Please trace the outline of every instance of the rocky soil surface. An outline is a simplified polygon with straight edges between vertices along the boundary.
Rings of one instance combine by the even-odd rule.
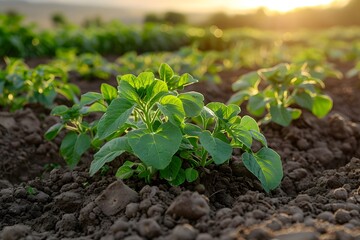
[[[340,80],[328,79],[326,92],[334,99],[334,108],[327,118],[318,119],[306,113],[290,127],[283,128],[273,124],[262,126],[262,130],[267,138],[269,145],[281,155],[284,169],[284,178],[279,188],[268,194],[264,193],[259,182],[242,165],[239,152],[235,152],[229,165],[217,166],[210,166],[210,171],[204,171],[197,182],[179,187],[172,187],[160,181],[154,181],[151,185],[135,180],[120,181],[114,178],[114,172],[126,156],[111,164],[108,173],[89,177],[88,167],[92,157],[91,152],[83,158],[82,164],[71,171],[66,167],[62,166],[63,162],[58,155],[58,147],[62,138],[58,138],[53,142],[44,141],[43,134],[57,119],[47,116],[48,112],[31,107],[14,113],[0,112],[0,239],[8,240],[17,239],[124,239],[128,240],[149,239],[201,240],[214,239],[252,239],[307,240],[326,239],[351,240],[360,239],[360,116],[359,112],[360,100],[358,78]],[[205,83],[198,84],[195,88],[204,93],[208,100],[226,101],[231,94],[230,83],[225,81],[223,85],[217,88]],[[234,74],[227,73],[228,81],[234,81]]]

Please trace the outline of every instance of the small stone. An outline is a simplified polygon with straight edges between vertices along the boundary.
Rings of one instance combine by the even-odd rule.
[[[186,224],[182,225],[177,225],[173,230],[171,235],[171,239],[178,240],[195,240],[196,236],[197,238],[198,231],[195,229],[189,224]]]
[[[36,195],[30,195],[29,197],[34,200],[42,203],[45,203],[49,201],[50,197],[49,195],[41,191],[38,191]]]
[[[315,148],[308,150],[308,153],[314,156],[323,166],[327,166],[327,165],[331,164],[334,159],[334,156],[332,152],[326,147],[317,147],[319,148]]]
[[[295,202],[298,203],[305,202],[309,202],[311,201],[311,197],[309,195],[305,194],[300,194],[296,197]]]
[[[351,216],[349,211],[342,209],[340,209],[335,212],[335,218],[336,222],[340,224],[344,224],[350,221],[352,217]]]
[[[298,233],[294,233],[282,234],[275,237],[276,240],[317,240],[319,239],[317,234],[314,232],[296,232]]]
[[[247,237],[247,239],[257,240],[270,239],[272,238],[270,237],[272,237],[270,232],[262,228],[256,228],[254,229],[253,229]]]
[[[108,186],[95,200],[95,202],[99,207],[104,214],[108,216],[111,216],[116,214],[125,208],[129,203],[138,201],[138,193],[133,190],[123,183],[122,181],[118,180]]]
[[[335,199],[342,200],[346,201],[346,200],[348,197],[348,193],[346,189],[344,188],[338,188],[334,190],[333,195]]]
[[[137,215],[139,208],[139,204],[137,203],[130,203],[126,206],[125,215],[129,218],[137,217],[135,216]]]
[[[202,197],[199,193],[195,192],[185,191],[187,192],[184,192],[180,195],[173,201],[169,207],[166,212],[171,215],[173,215],[179,217],[184,217],[184,218],[196,220],[205,215],[208,215],[210,211],[210,208],[207,202],[204,197]]]
[[[27,143],[31,144],[38,145],[42,142],[42,139],[40,135],[36,133],[32,133],[32,134],[25,136],[24,139]]]
[[[2,189],[11,188],[12,186],[12,184],[7,180],[0,180],[0,191]]]
[[[64,214],[61,220],[60,221],[56,223],[56,227],[55,228],[59,231],[74,231],[77,227],[78,220],[76,218],[74,214]]]
[[[281,230],[282,227],[281,222],[280,222],[277,220],[273,220],[267,224],[266,223],[266,227],[272,230],[273,231],[277,231]]]
[[[114,233],[121,231],[125,232],[127,231],[129,227],[129,223],[124,221],[120,219],[116,221],[110,228],[110,230]]]
[[[296,144],[297,146],[300,150],[305,150],[309,149],[310,145],[310,144],[306,139],[302,138],[298,140]]]
[[[16,225],[4,227],[3,231],[2,232],[2,239],[5,240],[16,240],[25,238],[28,234],[29,235],[31,230],[29,226],[19,224]]]
[[[212,240],[213,238],[210,234],[206,233],[201,233],[197,236],[196,240]]]
[[[308,175],[308,171],[307,170],[303,168],[298,168],[300,169],[295,169],[287,175],[292,179],[297,180],[303,179]]]
[[[69,192],[71,191],[67,192],[64,192],[54,198],[55,202],[55,205],[65,212],[70,213],[74,212],[79,208],[81,207],[82,203],[82,197],[80,194],[73,192]]]
[[[165,212],[165,209],[161,206],[163,205],[157,204],[152,206],[148,209],[147,213],[148,217],[153,217],[163,215],[161,214]]]
[[[255,219],[259,219],[261,220],[265,218],[266,218],[266,214],[261,210],[257,209],[253,211],[252,214]]]
[[[138,231],[141,236],[152,239],[152,238],[159,237],[157,236],[161,235],[161,229],[158,223],[153,219],[142,219],[144,220],[140,220],[138,224]]]
[[[317,219],[325,221],[332,223],[334,222],[335,218],[333,213],[328,211],[324,211],[326,212],[323,212],[317,215]]]

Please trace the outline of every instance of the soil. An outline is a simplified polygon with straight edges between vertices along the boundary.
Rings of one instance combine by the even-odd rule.
[[[197,182],[179,187],[172,187],[161,181],[155,181],[149,185],[137,180],[118,181],[113,175],[124,157],[110,165],[109,172],[90,177],[87,171],[92,155],[88,154],[84,156],[80,165],[73,170],[67,168],[59,157],[58,150],[61,138],[57,138],[52,142],[44,141],[43,134],[57,119],[48,116],[48,111],[34,106],[29,106],[24,110],[13,113],[0,112],[0,150],[1,154],[0,171],[0,239],[125,239],[129,240],[154,239],[204,240],[209,239],[272,239],[289,240],[336,239],[343,240],[360,239],[360,112],[359,78],[345,79],[327,79],[325,92],[334,99],[334,108],[326,118],[318,119],[305,111],[301,118],[288,127],[282,127],[272,124],[261,126],[271,148],[275,149],[283,159],[284,177],[279,188],[266,195],[260,184],[242,165],[239,153],[235,151],[229,165],[210,166],[209,171],[204,171]],[[249,70],[222,73],[223,82],[220,86],[204,82],[196,84],[192,89],[203,93],[208,101],[227,101],[231,94],[231,84],[241,74]],[[83,91],[98,91],[101,81],[86,82],[75,77],[71,80],[80,86]],[[337,67],[345,73],[349,68],[344,64]]]

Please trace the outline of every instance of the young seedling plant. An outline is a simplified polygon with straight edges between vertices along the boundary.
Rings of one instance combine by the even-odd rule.
[[[301,116],[302,111],[298,106],[306,109],[312,112],[316,116],[320,118],[326,116],[332,107],[332,101],[330,97],[321,93],[321,89],[325,86],[322,80],[311,76],[305,64],[304,65],[288,64],[280,64],[272,68],[262,69],[248,73],[242,76],[233,84],[232,88],[236,93],[230,98],[229,103],[233,103],[240,104],[247,100],[247,109],[253,116],[262,117],[261,123],[266,123],[272,121],[283,126],[288,126],[292,120],[297,119]],[[263,90],[259,89],[259,85],[263,87]]]
[[[190,74],[176,75],[168,64],[162,64],[159,69],[159,79],[151,72],[144,72],[136,76],[130,74],[117,77],[118,88],[104,114],[96,124],[96,134],[93,139],[106,142],[96,153],[90,167],[90,175],[94,175],[107,163],[112,161],[125,152],[129,153],[137,157],[140,161],[125,161],[116,172],[117,178],[125,179],[134,176],[149,181],[155,177],[161,178],[173,185],[180,185],[186,181],[191,182],[196,180],[199,176],[199,170],[213,163],[219,165],[228,162],[231,157],[234,147],[242,150],[242,160],[247,169],[259,179],[265,191],[269,192],[280,184],[283,174],[280,156],[273,150],[268,147],[265,137],[261,133],[255,120],[249,116],[239,117],[240,110],[239,106],[233,104],[227,105],[217,102],[208,103],[205,107],[203,95],[197,92],[182,92],[183,88],[188,85],[197,82]],[[262,143],[262,148],[255,153],[252,149],[253,140]],[[84,145],[88,146],[89,139]],[[99,96],[100,101],[104,100]]]

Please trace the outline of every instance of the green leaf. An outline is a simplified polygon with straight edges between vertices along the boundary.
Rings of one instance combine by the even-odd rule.
[[[86,105],[91,104],[102,99],[103,99],[103,95],[99,93],[93,92],[88,92],[86,93],[81,96],[80,103],[82,105]]]
[[[231,96],[227,103],[230,104],[239,104],[239,105],[249,97],[249,95],[250,95],[248,90],[243,90],[241,91],[240,91]]]
[[[91,144],[91,140],[89,136],[87,134],[83,133],[82,133],[78,135],[74,132],[69,132],[64,138],[60,147],[60,152],[61,154],[64,158],[67,164],[70,168],[74,168],[78,163],[79,162],[82,155],[84,153],[89,149]]]
[[[108,108],[106,112],[101,118],[98,124],[98,136],[100,139],[104,139],[112,134],[121,128],[126,122],[130,116],[135,106],[136,105],[132,102],[131,102],[124,98],[117,98],[112,101]]]
[[[257,177],[260,181],[265,191],[268,192],[278,187],[280,183],[283,176],[282,163],[279,155],[273,150],[269,148],[264,147],[257,153],[253,154],[246,152],[242,154],[242,160],[246,168]]]
[[[244,145],[249,149],[251,149],[252,143],[252,138],[253,136],[250,131],[243,127],[239,124],[234,124],[236,125],[232,125],[229,129],[228,132],[232,138],[232,146],[240,148],[243,148],[243,144]]]
[[[241,118],[241,122],[240,124],[244,129],[248,130],[252,130],[257,132],[261,132],[260,131],[259,127],[257,123],[252,117],[245,115],[245,116]]]
[[[58,123],[49,128],[45,134],[45,139],[50,140],[54,139],[58,134],[64,127],[64,125],[60,123]]]
[[[170,163],[165,169],[161,170],[160,171],[160,175],[162,178],[168,180],[166,181],[171,181],[175,180],[180,169],[182,164],[182,162],[180,158],[176,156],[173,156],[171,161]]]
[[[68,107],[64,105],[59,105],[61,106],[56,106],[56,107],[52,109],[51,114],[52,115],[56,116],[60,116],[68,111],[69,109]]]
[[[202,132],[203,130],[198,126],[190,123],[186,123],[184,127],[184,129],[183,129],[185,134],[191,136],[199,136]]]
[[[325,95],[320,95],[320,94],[313,97],[313,100],[312,113],[316,116],[320,118],[325,117],[332,108],[333,104],[332,99],[329,97]]]
[[[294,97],[296,104],[300,105],[302,107],[311,111],[312,109],[313,103],[313,99],[309,93],[305,92],[303,92],[296,94]]]
[[[117,178],[122,179],[127,179],[133,176],[134,172],[135,172],[130,166],[122,165],[123,166],[119,167],[115,175]]]
[[[217,138],[214,138],[209,131],[204,131],[204,132],[200,134],[200,141],[201,145],[205,148],[206,152],[207,150],[211,156],[216,164],[221,164],[230,159],[232,152],[232,147],[227,143]]]
[[[266,101],[264,97],[261,93],[259,93],[255,95],[249,97],[249,100],[247,105],[247,109],[252,115],[257,116],[261,116],[263,113],[266,107]]]
[[[302,111],[299,109],[289,108],[287,109],[291,111],[291,115],[292,119],[298,119],[301,115]]]
[[[128,141],[126,137],[120,137],[118,138],[112,139],[112,140],[108,142],[103,146],[101,148],[94,156],[94,160],[91,162],[90,171],[89,169],[90,176],[92,176],[97,172],[107,163],[112,161],[123,153],[126,152],[132,152],[131,148],[128,143]]]
[[[165,63],[163,63],[160,65],[159,72],[160,79],[164,81],[165,82],[169,82],[172,77],[173,77],[174,73],[174,72],[171,67],[167,64]]]
[[[146,101],[149,106],[151,106],[163,96],[169,92],[168,88],[165,82],[158,80],[154,80],[147,88],[146,92],[146,96],[144,97],[144,101]]]
[[[190,74],[186,73],[182,75],[181,76],[178,83],[178,87],[182,87],[185,86],[198,82],[198,80],[194,79]]]
[[[169,122],[163,124],[158,128],[156,132],[151,132],[147,129],[140,129],[131,131],[127,134],[129,143],[133,151],[147,166],[151,166],[157,169],[163,169],[167,167],[170,163],[174,154],[177,152],[181,144],[182,136],[180,129]]]
[[[257,72],[255,71],[254,71],[241,76],[237,81],[233,83],[232,87],[233,91],[236,91],[250,88],[257,88],[258,85],[260,81],[260,78]]]
[[[170,184],[174,186],[178,186],[184,183],[186,179],[186,177],[184,169],[180,168],[180,169],[175,180],[171,181]]]
[[[164,115],[168,117],[169,120],[172,124],[177,125],[181,124],[184,120],[185,116],[185,113],[181,100],[176,97],[172,95],[168,95],[163,97],[157,105],[160,110]]]
[[[196,180],[197,178],[198,180],[199,175],[198,171],[193,168],[187,168],[185,171],[185,175],[186,179],[188,182],[192,182]]]
[[[279,104],[275,106],[274,105],[270,106],[270,112],[273,123],[274,122],[282,126],[289,126],[290,122],[291,124],[292,118],[291,111],[283,106]]]
[[[252,138],[260,142],[263,146],[267,147],[267,141],[265,137],[262,133],[256,131],[250,130],[250,135],[251,133]]]
[[[211,103],[207,104],[207,107],[212,110],[217,117],[221,120],[228,121],[232,118],[238,115],[241,111],[240,107],[234,104],[225,105],[224,103],[216,102],[209,102]]]
[[[128,82],[126,81],[120,81],[118,86],[119,96],[120,98],[124,98],[131,102],[136,103],[138,103],[140,100],[140,98],[134,87]]]
[[[178,97],[182,102],[185,113],[187,117],[194,117],[199,115],[204,106],[204,97],[202,94],[195,92],[186,92],[188,93],[183,93],[178,95]]]
[[[101,93],[105,101],[107,101],[109,103],[116,98],[118,94],[117,89],[110,85],[105,83],[104,83],[102,84],[101,85]]]

